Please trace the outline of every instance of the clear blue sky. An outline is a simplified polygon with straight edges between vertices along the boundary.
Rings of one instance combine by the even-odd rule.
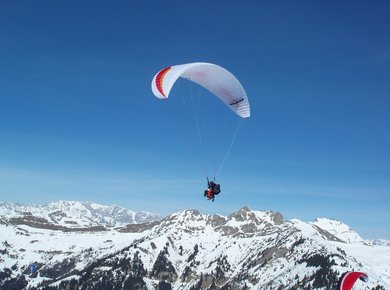
[[[281,211],[286,218],[297,218],[308,221],[318,217],[336,218],[348,224],[365,238],[390,238],[390,4],[385,1],[77,1],[2,1],[0,5],[0,200],[13,202],[42,204],[60,199],[73,200],[90,200],[105,204],[116,204],[135,210],[144,210],[165,214],[195,207],[202,212],[228,214],[246,205],[253,209]],[[201,197],[205,186],[203,173],[182,136],[183,128],[175,113],[179,108],[178,103],[160,101],[153,96],[150,87],[151,78],[162,67],[196,61],[212,62],[227,68],[240,79],[250,99],[252,116],[243,125],[229,157],[219,177],[224,191],[214,203],[208,202]]]

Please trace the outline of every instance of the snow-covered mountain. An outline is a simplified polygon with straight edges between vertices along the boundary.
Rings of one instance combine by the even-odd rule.
[[[108,227],[123,226],[127,224],[137,224],[157,220],[162,217],[148,212],[134,212],[124,208],[114,205],[108,206],[90,202],[66,201],[57,201],[44,206],[36,205],[22,205],[0,202],[0,218],[7,219],[10,223],[17,224],[25,224],[37,227],[56,229],[71,229],[95,227]]]
[[[347,225],[343,223],[340,221],[335,220],[326,218],[317,218],[314,222],[310,223],[312,224],[319,227],[320,228],[327,231],[342,241],[343,241],[347,243],[364,243],[365,241],[355,232]]]
[[[280,213],[269,211],[255,211],[245,207],[227,216],[202,214],[195,210],[185,210],[149,223],[130,224],[123,227],[100,231],[66,231],[38,228],[23,224],[16,225],[5,221],[0,222],[0,275],[0,289],[21,289],[28,286],[43,289],[309,289],[335,289],[341,274],[352,269],[366,272],[370,279],[368,283],[358,281],[354,289],[390,289],[390,247],[360,241],[357,234],[339,222],[323,219],[308,223],[298,220],[284,220]],[[36,268],[33,272],[29,266],[33,261]]]
[[[377,239],[375,240],[367,240],[365,241],[367,244],[381,246],[385,246],[390,247],[390,240],[381,239]]]

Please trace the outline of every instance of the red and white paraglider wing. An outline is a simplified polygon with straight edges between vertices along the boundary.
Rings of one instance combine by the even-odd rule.
[[[168,97],[172,87],[178,78],[182,77],[196,83],[208,90],[220,99],[227,106],[238,115],[243,118],[246,118],[250,116],[250,108],[248,99],[245,91],[241,84],[235,76],[227,70],[217,65],[208,63],[191,63],[189,64],[179,65],[166,68],[158,72],[154,77],[152,81],[152,90],[155,96],[161,99],[164,99]]]
[[[351,290],[353,286],[356,282],[359,279],[365,282],[368,282],[368,277],[365,273],[361,272],[347,272],[342,278],[342,279],[340,283],[340,290]]]

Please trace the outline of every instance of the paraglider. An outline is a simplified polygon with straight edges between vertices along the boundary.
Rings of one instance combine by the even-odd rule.
[[[244,119],[250,117],[250,108],[248,98],[243,87],[237,78],[231,73],[223,67],[209,63],[197,62],[167,67],[161,70],[155,75],[152,81],[151,86],[154,95],[160,99],[167,99],[175,83],[176,83],[180,77],[198,85],[209,92],[216,97],[235,114],[238,119]],[[221,192],[220,185],[215,183],[215,179],[226,158],[237,135],[238,128],[237,128],[232,141],[225,151],[225,155],[219,162],[218,170],[214,174],[213,181],[209,181],[207,170],[204,169],[208,183],[208,189],[204,192],[204,196],[213,201],[215,196]],[[198,115],[195,122],[197,127],[196,136],[202,147],[199,151],[204,152],[204,146],[208,143],[210,138],[201,137],[199,133],[199,119],[205,115]],[[212,138],[214,143],[214,138]]]
[[[339,290],[351,290],[354,285],[359,278],[361,281],[368,282],[368,276],[364,272],[352,271],[351,272],[347,272],[342,275],[339,282]]]
[[[213,181],[209,181],[208,179],[208,188],[209,189],[205,190],[204,195],[208,199],[214,201],[215,195],[218,195],[221,191],[220,184],[217,184]]]

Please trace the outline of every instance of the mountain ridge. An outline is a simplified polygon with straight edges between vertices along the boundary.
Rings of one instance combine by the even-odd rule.
[[[0,224],[1,231],[8,236],[8,240],[0,239],[0,249],[4,255],[4,261],[0,261],[0,268],[9,269],[0,274],[4,276],[3,286],[12,283],[45,289],[62,289],[79,287],[83,289],[106,289],[107,285],[112,289],[256,289],[335,289],[341,273],[354,269],[366,272],[370,278],[368,284],[359,281],[355,289],[384,289],[390,285],[390,247],[350,241],[344,241],[330,232],[332,228],[324,229],[318,224],[304,222],[296,219],[285,220],[282,214],[274,211],[257,211],[244,207],[227,216],[203,214],[197,210],[183,210],[152,222],[136,224],[93,232],[67,232],[33,228],[27,225]],[[338,234],[341,224],[323,220],[323,224],[335,226],[334,233]],[[29,272],[28,266],[32,261],[37,261],[37,270],[36,274]]]

